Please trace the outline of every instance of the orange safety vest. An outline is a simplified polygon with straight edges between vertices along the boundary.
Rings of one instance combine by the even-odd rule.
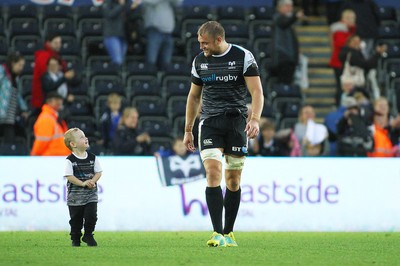
[[[72,152],[64,145],[64,134],[68,129],[66,124],[63,120],[62,124],[58,123],[58,115],[56,111],[50,106],[47,104],[42,105],[42,111],[34,125],[34,130],[35,140],[31,151],[31,155],[35,156],[65,156],[70,154]]]
[[[388,135],[388,131],[386,129],[382,128],[376,124],[374,124],[374,130],[375,128],[374,137],[374,151],[369,153],[368,152],[368,157],[394,157],[393,146],[391,141]]]

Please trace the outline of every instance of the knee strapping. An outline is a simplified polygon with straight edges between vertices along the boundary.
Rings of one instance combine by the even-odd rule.
[[[208,159],[211,159],[216,160],[222,163],[222,154],[221,150],[220,150],[216,148],[210,148],[212,149],[207,149],[203,150],[200,152],[201,158],[203,162]]]
[[[239,157],[234,157],[229,155],[225,155],[225,169],[230,170],[242,170],[243,168],[246,157],[245,156]]]

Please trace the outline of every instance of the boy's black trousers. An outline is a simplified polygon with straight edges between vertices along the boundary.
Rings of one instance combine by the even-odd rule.
[[[92,235],[93,231],[95,230],[95,226],[97,221],[97,202],[92,202],[85,205],[79,206],[68,206],[69,208],[70,219],[69,223],[71,227],[70,236],[71,234],[71,240],[80,240],[82,227],[84,227],[84,231],[85,235]]]

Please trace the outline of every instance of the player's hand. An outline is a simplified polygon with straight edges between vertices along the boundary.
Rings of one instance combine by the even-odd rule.
[[[194,144],[193,140],[194,138],[192,132],[185,132],[185,133],[184,137],[183,142],[186,147],[188,151],[194,152],[196,150]]]
[[[252,119],[246,124],[245,130],[244,131],[246,132],[247,136],[248,137],[252,139],[253,138],[257,137],[257,136],[259,133],[259,122]]]

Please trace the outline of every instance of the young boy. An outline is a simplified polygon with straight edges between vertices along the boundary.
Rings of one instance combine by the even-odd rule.
[[[80,246],[80,239],[82,235],[81,230],[84,226],[84,235],[82,239],[89,246],[97,246],[97,243],[93,237],[93,233],[97,219],[97,211],[98,193],[96,184],[102,174],[102,170],[97,157],[93,154],[86,151],[89,147],[89,143],[83,131],[77,128],[71,128],[64,134],[64,143],[72,152],[66,159],[65,176],[68,180],[67,185],[68,190],[67,199],[67,204],[69,208],[70,219],[69,223],[71,227],[70,233],[72,242],[72,246]]]

